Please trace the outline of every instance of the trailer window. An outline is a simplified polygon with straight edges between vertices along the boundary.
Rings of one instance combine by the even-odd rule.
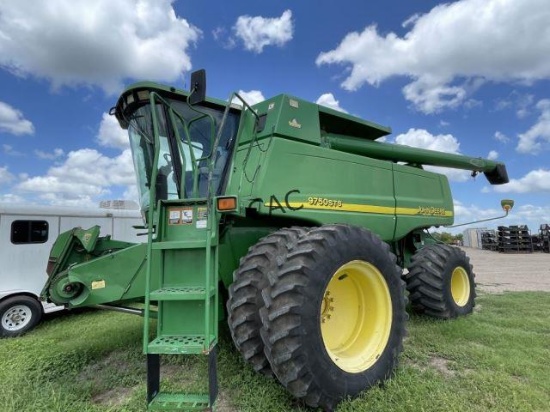
[[[11,223],[11,242],[14,244],[43,243],[47,242],[48,238],[48,222],[39,220],[18,220]]]

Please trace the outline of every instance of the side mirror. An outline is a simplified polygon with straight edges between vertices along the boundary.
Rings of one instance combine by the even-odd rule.
[[[190,93],[188,100],[189,104],[193,105],[205,101],[206,97],[206,73],[204,69],[195,71],[191,75],[191,80]]]

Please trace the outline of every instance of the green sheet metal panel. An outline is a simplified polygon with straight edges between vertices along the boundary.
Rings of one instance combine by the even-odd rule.
[[[266,216],[291,219],[302,219],[310,225],[317,225],[336,222],[353,224],[369,228],[386,240],[393,239],[395,223],[395,201],[393,187],[392,164],[388,162],[334,151],[318,146],[301,144],[295,141],[276,136],[259,141],[265,148],[265,152],[259,148],[251,149],[246,166],[254,178],[235,179],[230,182],[227,192],[239,194],[241,203],[241,211],[248,207],[255,208],[261,214]],[[236,168],[243,164],[245,155],[244,150],[236,156]]]
[[[426,171],[415,167],[393,164],[397,222],[395,238],[400,239],[416,229],[432,226],[445,225],[451,225],[454,220],[454,210],[450,188],[446,176]]]
[[[74,266],[70,268],[68,277],[71,282],[77,282],[83,284],[83,291],[79,296],[70,302],[70,307],[79,307],[120,301],[143,297],[144,293],[146,244],[137,244],[124,249]]]

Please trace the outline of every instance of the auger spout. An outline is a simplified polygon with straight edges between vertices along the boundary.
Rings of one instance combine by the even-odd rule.
[[[331,134],[327,136],[331,148],[337,150],[369,157],[383,160],[387,160],[395,162],[403,162],[416,165],[426,165],[446,167],[466,170],[470,170],[474,172],[483,172],[488,180],[492,184],[501,184],[508,183],[509,180],[506,167],[503,163],[486,159],[466,156],[411,147],[403,145],[391,144],[348,136],[342,135]]]

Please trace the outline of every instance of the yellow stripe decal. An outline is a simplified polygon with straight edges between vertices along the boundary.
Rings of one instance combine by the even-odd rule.
[[[341,206],[335,205],[324,205],[318,204],[314,205],[307,202],[288,202],[287,206],[294,209],[326,210],[363,213],[369,213],[391,215],[413,215],[428,216],[449,217],[453,217],[453,212],[442,208],[426,207],[409,208],[380,206],[360,204],[341,203]],[[269,201],[264,203],[265,207],[270,207]]]

